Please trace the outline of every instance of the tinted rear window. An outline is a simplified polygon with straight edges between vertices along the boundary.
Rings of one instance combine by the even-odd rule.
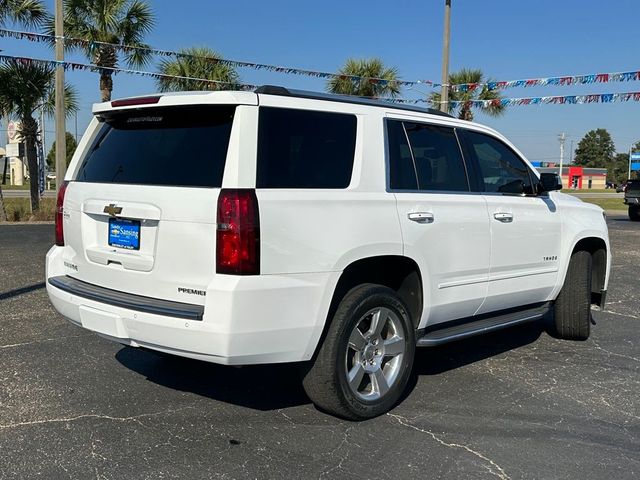
[[[329,189],[346,188],[350,183],[354,159],[356,132],[356,116],[348,114],[264,107],[260,108],[258,149],[257,188],[325,188]]]
[[[107,113],[104,117],[96,139],[82,162],[75,181],[85,182],[202,187],[221,187],[235,106],[209,106],[186,107],[152,108]]]

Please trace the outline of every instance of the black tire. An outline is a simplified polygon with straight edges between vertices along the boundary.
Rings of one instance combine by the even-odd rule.
[[[406,307],[392,289],[376,284],[363,284],[350,290],[340,302],[333,317],[324,340],[314,358],[303,367],[303,386],[308,396],[319,409],[339,417],[351,420],[361,420],[375,417],[388,411],[396,404],[402,395],[410,376],[415,353],[415,331]],[[367,355],[372,355],[374,349],[366,338],[373,325],[363,334],[360,327],[369,318],[366,314],[377,309],[385,312],[385,322],[391,322],[388,331],[380,334],[381,344],[386,345],[390,340],[384,340],[385,336],[391,334],[391,329],[397,324],[401,326],[404,339],[404,352],[401,357],[386,357],[384,348],[381,352],[381,356],[366,362]],[[376,399],[371,400],[363,399],[350,387],[347,378],[347,368],[376,368],[376,359],[380,359],[377,368],[383,372],[389,372],[389,364],[396,373],[388,391]],[[367,342],[363,356],[351,346],[350,340],[357,327]],[[371,394],[376,396],[373,373],[364,373],[361,382],[371,381],[370,390],[364,387],[360,395]],[[353,360],[352,367],[348,367],[349,358],[362,360],[357,362]]]
[[[563,287],[554,304],[554,319],[550,333],[555,337],[568,340],[587,340],[590,334],[591,316],[591,289],[592,267],[592,255],[586,251],[576,251],[571,257],[567,273]]]
[[[631,221],[640,221],[640,208],[636,206],[629,206],[628,210],[628,214]]]

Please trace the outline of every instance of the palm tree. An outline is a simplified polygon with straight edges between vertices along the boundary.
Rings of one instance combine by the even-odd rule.
[[[0,26],[4,25],[8,22],[15,22],[30,26],[36,26],[42,24],[47,18],[47,13],[44,4],[39,0],[0,0]]]
[[[99,67],[113,68],[118,66],[120,51],[116,47],[91,43],[97,42],[138,47],[131,49],[122,49],[125,63],[134,69],[145,65],[151,57],[150,52],[144,49],[150,47],[142,41],[154,25],[155,21],[150,5],[144,0],[64,0],[64,28],[66,36],[84,40],[88,43],[82,46],[67,43],[65,47],[70,51],[80,47],[93,64]],[[110,101],[113,88],[112,70],[101,70],[99,87],[102,101]],[[53,18],[47,22],[47,33],[52,36],[55,32]]]
[[[47,64],[14,60],[5,60],[0,66],[0,115],[14,115],[20,120],[21,124],[20,134],[25,143],[25,151],[31,179],[30,183],[31,205],[33,213],[39,209],[39,197],[37,177],[38,170],[36,144],[38,132],[38,124],[34,116],[39,109],[43,108],[46,114],[53,115],[55,108],[55,73],[54,68]],[[74,113],[78,110],[77,94],[73,88],[67,85],[65,89],[65,102],[67,115]]]
[[[39,0],[0,0],[0,27],[8,23],[13,22],[19,23],[28,26],[37,26],[42,24],[47,18],[47,13],[44,4]],[[1,186],[0,187],[0,205],[4,220],[8,219],[7,218]],[[2,120],[3,112],[2,103],[0,103],[0,120]]]
[[[481,84],[474,88],[466,89],[466,91],[456,91],[449,87],[449,102],[462,102],[455,106],[449,103],[449,111],[452,115],[457,113],[458,118],[470,121],[473,120],[472,101],[481,100],[497,100],[486,106],[478,107],[482,112],[492,116],[498,116],[504,113],[506,107],[498,102],[502,97],[497,90],[489,90],[486,85],[490,80],[486,80],[481,70],[477,69],[467,69],[463,68],[458,72],[449,75],[449,85],[474,84]],[[441,93],[434,92],[429,96],[429,102],[436,108],[440,108]]]
[[[377,58],[365,59],[357,59],[349,58],[339,72],[342,77],[333,77],[327,83],[327,91],[337,94],[344,94],[375,98],[384,97],[395,98],[400,92],[400,86],[398,83],[398,70],[394,67],[385,67],[381,59]],[[379,82],[374,79],[382,79],[385,81]],[[349,77],[361,77],[359,78],[347,78]]]
[[[221,58],[218,53],[206,47],[193,47],[180,50],[178,57],[172,60],[162,60],[159,66],[160,73],[166,75],[211,80],[225,83],[217,83],[177,78],[159,77],[156,82],[158,89],[163,92],[172,91],[215,90],[236,90],[240,81],[237,71],[233,67],[214,61]]]

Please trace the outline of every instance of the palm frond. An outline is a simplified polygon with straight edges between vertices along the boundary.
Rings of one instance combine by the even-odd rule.
[[[471,102],[478,100],[500,100],[502,97],[499,91],[495,90],[489,90],[486,85],[483,85],[472,89],[462,89],[456,90],[449,88],[448,96],[450,102],[459,102],[455,107],[449,102],[448,106],[449,113],[453,114],[462,119],[469,120],[473,120],[473,108],[475,108],[488,115],[493,116],[500,116],[506,111],[506,107],[498,102],[493,102],[487,106],[477,107],[473,107]],[[483,72],[479,69],[472,69],[464,68],[449,75],[449,85],[476,84],[485,84],[490,82],[490,79],[485,79]],[[429,95],[428,99],[433,108],[440,108],[441,96],[439,92],[434,92]]]
[[[181,50],[178,58],[162,60],[159,65],[159,71],[166,75],[199,79],[213,80],[220,83],[192,80],[181,78],[160,77],[156,83],[159,90],[164,92],[171,91],[216,90],[232,90],[237,89],[240,82],[240,77],[234,68],[216,61],[222,57],[218,53],[206,47],[195,47]]]
[[[40,26],[47,20],[48,14],[44,4],[39,0],[0,0],[0,26],[4,25],[8,22],[14,22],[29,26]]]
[[[357,59],[349,58],[338,72],[342,77],[334,77],[329,80],[326,85],[327,91],[337,94],[355,95],[359,96],[376,98],[383,97],[393,98],[399,95],[401,89],[398,82],[399,78],[398,71],[395,67],[386,67],[380,58],[363,59]],[[372,81],[369,79],[383,79],[383,82]]]

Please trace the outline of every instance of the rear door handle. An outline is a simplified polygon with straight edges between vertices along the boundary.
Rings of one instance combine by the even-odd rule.
[[[509,223],[513,222],[513,218],[514,218],[512,213],[500,212],[494,214],[494,218],[499,221],[505,223]]]
[[[408,214],[408,219],[415,222],[425,224],[434,223],[434,215],[429,212],[412,212]]]

